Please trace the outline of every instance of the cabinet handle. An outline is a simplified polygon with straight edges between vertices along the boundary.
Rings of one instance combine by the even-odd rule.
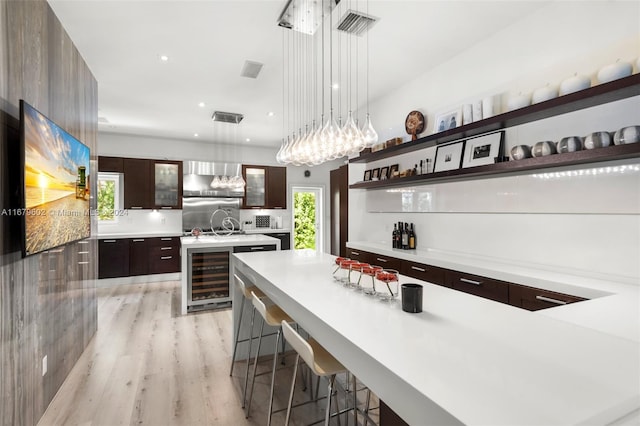
[[[161,241],[172,241],[172,238],[161,238]]]
[[[361,253],[352,250],[351,253],[353,255],[359,256],[360,254]]]
[[[264,247],[260,247],[262,246],[258,247],[251,247],[251,250],[264,250]]]
[[[146,240],[142,239],[134,239],[131,241],[136,242],[143,242]]]
[[[482,283],[478,281],[475,281],[464,278],[460,278],[460,281],[465,283],[475,285],[480,286]]]
[[[411,269],[422,272],[426,272],[426,269],[425,268],[421,268],[416,266],[411,266]]]
[[[173,248],[171,247],[161,247],[161,250],[170,250]]]
[[[565,305],[568,303],[565,301],[559,300],[538,295],[537,294],[536,299],[539,300],[560,305]]]
[[[161,209],[172,209],[172,207],[170,206],[162,206]]]
[[[117,241],[115,240],[102,240],[103,243],[114,243]]]
[[[132,206],[128,208],[132,209],[143,209],[143,207],[141,206]]]
[[[172,259],[172,256],[163,256],[162,255],[161,260],[165,260]]]
[[[384,263],[388,262],[388,260],[380,258],[376,258],[376,260]]]

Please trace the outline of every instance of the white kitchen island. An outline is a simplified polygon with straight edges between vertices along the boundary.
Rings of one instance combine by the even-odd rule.
[[[425,282],[423,312],[417,315],[402,312],[400,302],[386,303],[341,286],[332,280],[334,257],[326,254],[290,251],[232,255],[233,269],[253,282],[292,317],[409,424],[535,425],[602,424],[635,421],[640,406],[640,350],[638,342],[576,324],[575,317],[564,321],[561,315],[551,316],[538,312],[531,312]],[[594,316],[607,315],[595,299],[588,306]],[[421,281],[401,276],[401,283]]]

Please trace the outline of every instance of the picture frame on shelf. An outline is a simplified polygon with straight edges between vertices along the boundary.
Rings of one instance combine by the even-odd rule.
[[[433,133],[438,133],[458,127],[462,125],[462,107],[458,107],[438,114],[436,114],[434,123],[434,129]]]
[[[399,172],[399,164],[394,164],[389,167],[389,171],[388,174],[389,178],[393,178],[397,176],[394,175]]]
[[[444,145],[437,145],[436,154],[434,162],[434,172],[438,172],[456,170],[460,168],[465,144],[465,139]]]
[[[384,180],[389,179],[389,166],[385,166],[380,169],[380,180]]]
[[[364,172],[364,176],[363,181],[371,181],[371,170],[367,170]]]
[[[501,159],[503,155],[504,137],[505,131],[501,131],[484,135],[466,140],[462,164],[462,168],[474,167],[483,165],[494,164],[496,161],[496,157]]]
[[[380,168],[374,168],[376,169],[372,169],[371,174],[371,180],[379,180],[380,178]]]

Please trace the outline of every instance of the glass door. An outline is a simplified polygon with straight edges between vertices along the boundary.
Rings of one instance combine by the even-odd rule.
[[[295,250],[308,250],[323,251],[323,246],[322,220],[323,216],[323,187],[296,187],[294,186],[292,190],[293,220],[293,241]]]

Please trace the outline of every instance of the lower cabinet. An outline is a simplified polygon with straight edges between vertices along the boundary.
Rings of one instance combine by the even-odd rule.
[[[155,237],[153,238],[138,238],[104,239],[99,240],[99,268],[98,278],[111,278],[163,273],[171,273],[180,272],[181,268],[180,257],[180,237]]]
[[[532,311],[563,305],[580,301],[587,300],[579,297],[502,281],[491,278],[475,275],[387,256],[347,247],[347,257],[363,262],[398,270],[402,275],[450,288],[484,298]]]
[[[258,245],[238,246],[234,246],[233,251],[235,253],[257,252],[266,251],[276,251],[276,244],[266,244],[264,245]]]
[[[263,235],[280,239],[281,243],[280,249],[283,250],[291,250],[290,233],[288,232],[283,232],[279,233],[268,233]]]

